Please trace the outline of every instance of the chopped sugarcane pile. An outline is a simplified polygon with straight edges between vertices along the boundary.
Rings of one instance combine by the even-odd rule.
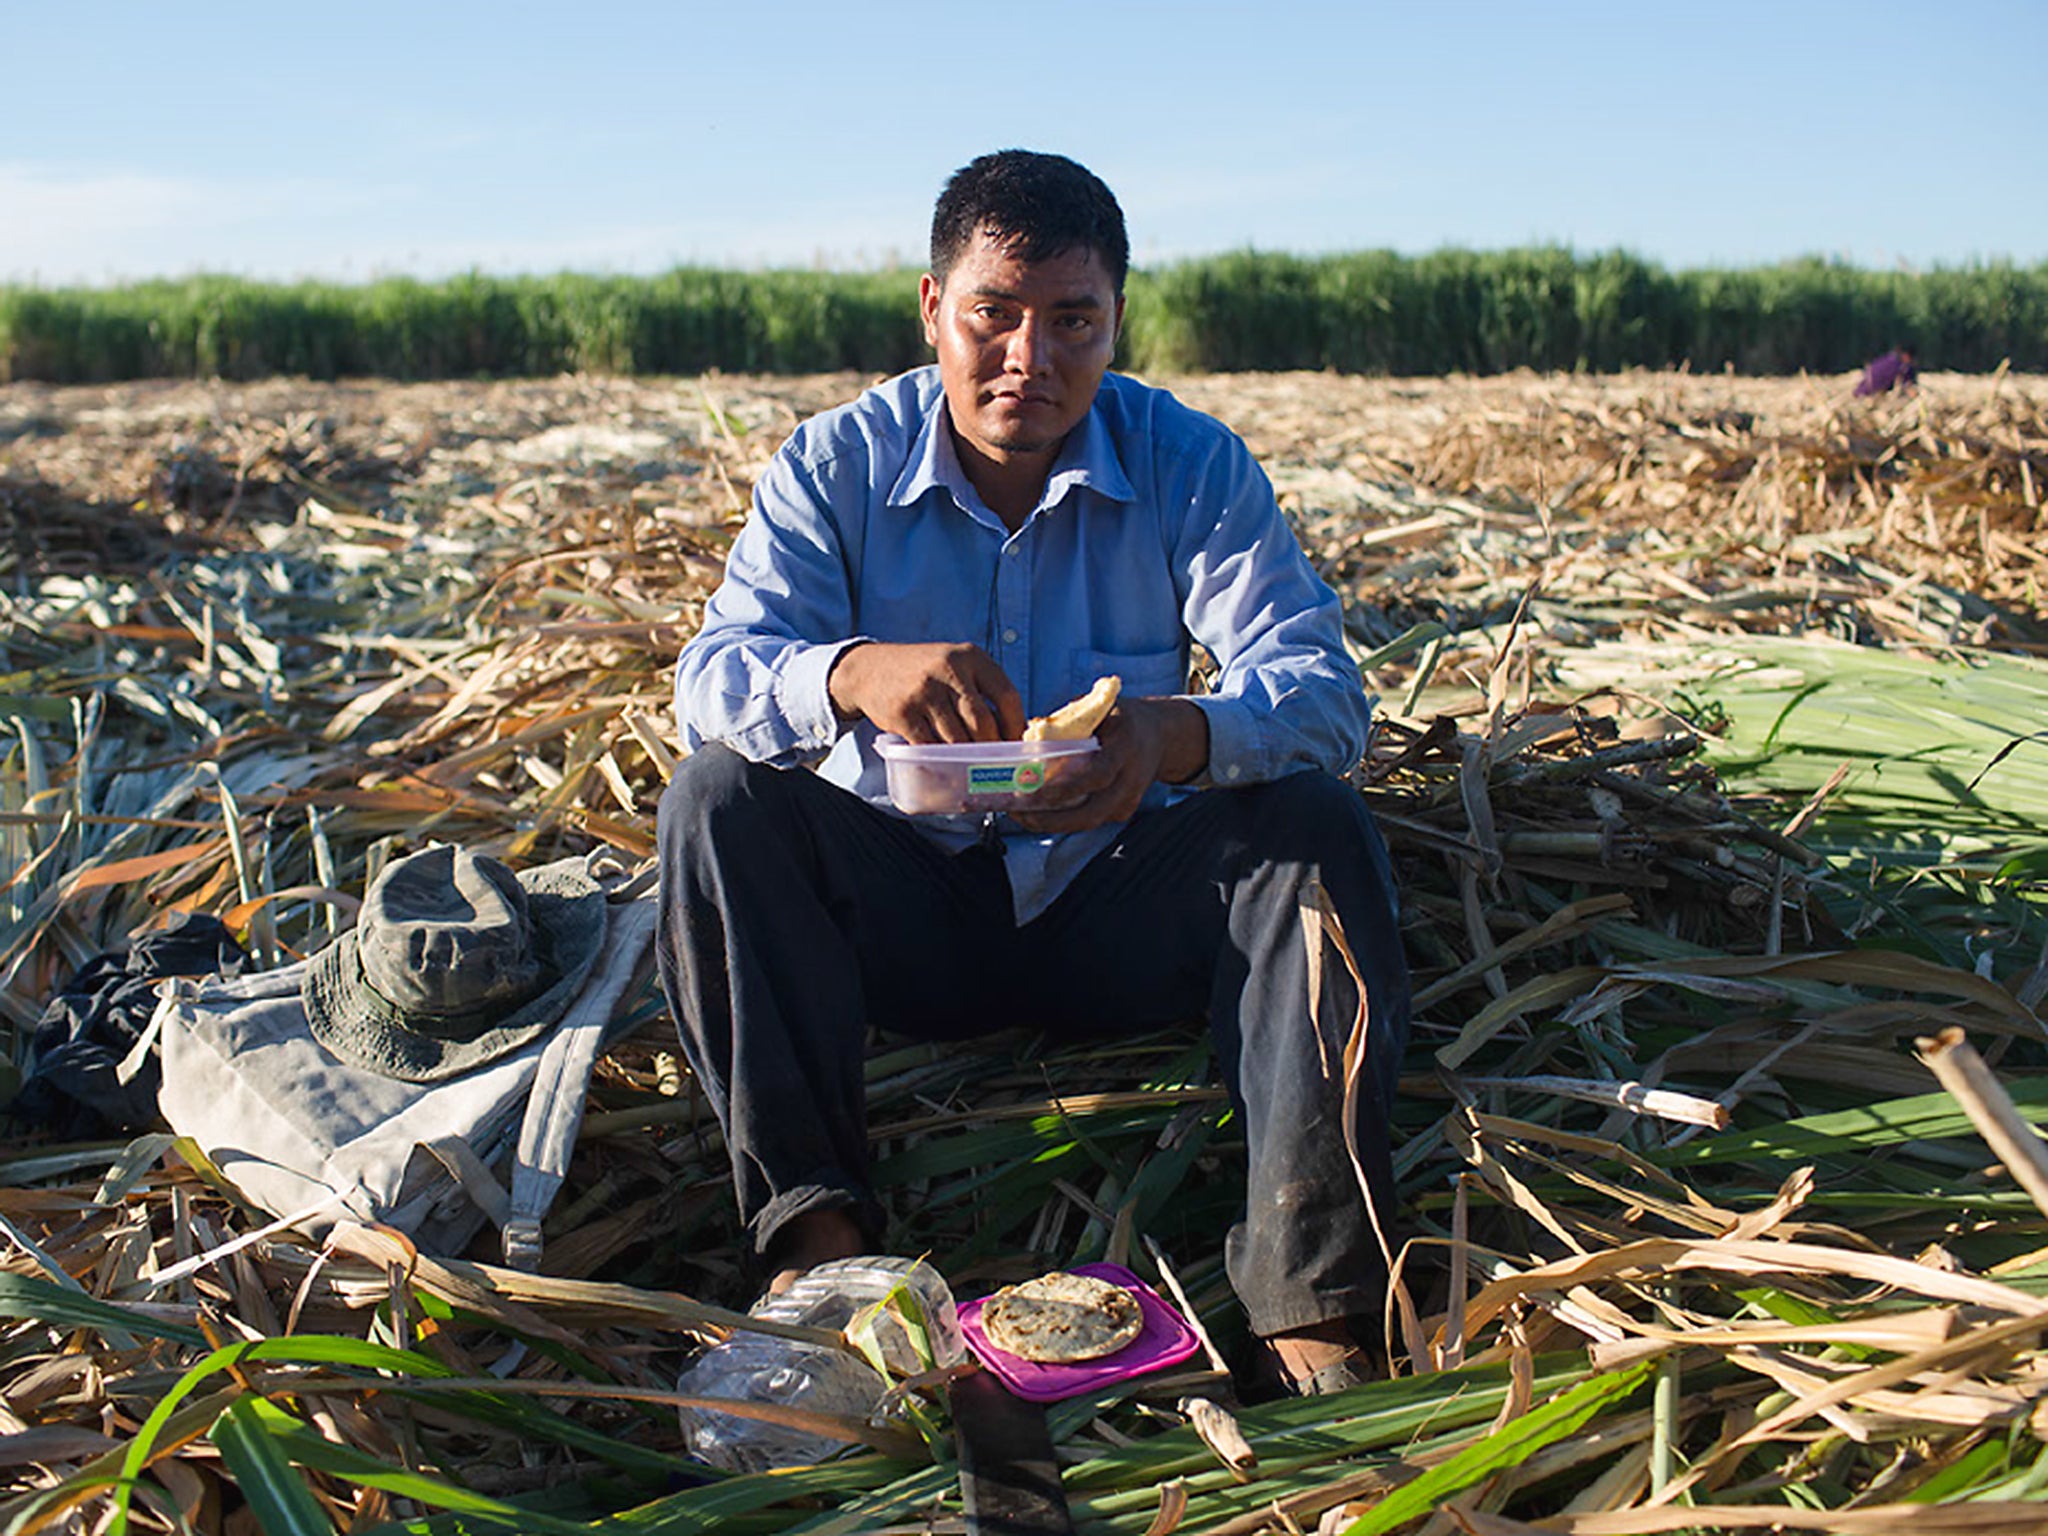
[[[1016,1034],[945,1048],[877,1040],[868,1068],[875,1170],[897,1252],[926,1252],[962,1295],[1086,1259],[1117,1259],[1183,1297],[1211,1346],[1186,1367],[1056,1405],[1050,1419],[1081,1531],[2035,1531],[2048,1478],[2048,1164],[2030,1127],[2048,1114],[2048,756],[2043,567],[2048,385],[1935,375],[1915,399],[1852,405],[1836,384],[1673,375],[1395,382],[1285,375],[1186,379],[1175,387],[1247,433],[1346,612],[1381,725],[1358,777],[1396,852],[1418,1008],[1399,1108],[1390,1380],[1337,1396],[1239,1409],[1240,1446],[1187,1401],[1219,1397],[1243,1332],[1221,1259],[1241,1191],[1242,1139],[1197,1027],[1054,1051]],[[0,732],[0,1087],[11,1093],[41,1007],[85,960],[181,909],[219,914],[263,967],[312,952],[346,924],[370,868],[438,836],[524,864],[601,845],[644,859],[674,743],[667,670],[713,584],[751,482],[790,424],[859,387],[843,378],[446,385],[160,385],[0,391]],[[604,1060],[539,1276],[414,1253],[386,1232],[349,1229],[324,1249],[266,1225],[168,1135],[16,1132],[0,1165],[0,1515],[8,1531],[489,1529],[954,1530],[962,1518],[949,1440],[891,1428],[848,1456],[801,1471],[722,1478],[686,1458],[671,1401],[678,1366],[751,1300],[717,1132],[652,996],[644,1025]]]

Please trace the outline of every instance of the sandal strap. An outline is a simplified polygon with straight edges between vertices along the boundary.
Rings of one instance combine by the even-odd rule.
[[[1370,1383],[1374,1379],[1369,1371],[1363,1351],[1354,1351],[1305,1378],[1295,1378],[1290,1384],[1295,1395],[1303,1397],[1329,1395]]]

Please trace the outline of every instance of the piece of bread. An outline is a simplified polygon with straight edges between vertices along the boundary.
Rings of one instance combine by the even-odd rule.
[[[1127,1289],[1098,1278],[1065,1272],[1055,1272],[1002,1289],[983,1306],[979,1322],[987,1340],[1010,1354],[1038,1363],[1070,1363],[1102,1358],[1129,1345],[1144,1329],[1138,1299]]]
[[[1022,734],[1023,741],[1078,740],[1092,736],[1114,706],[1120,693],[1120,678],[1113,674],[1098,679],[1087,693],[1060,707],[1049,716],[1033,717]]]

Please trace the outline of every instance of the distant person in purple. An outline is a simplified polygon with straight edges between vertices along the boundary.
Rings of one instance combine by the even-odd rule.
[[[1871,397],[1897,389],[1909,393],[1917,384],[1917,370],[1914,349],[1907,345],[1902,345],[1874,359],[1867,365],[1854,389],[1856,397]]]

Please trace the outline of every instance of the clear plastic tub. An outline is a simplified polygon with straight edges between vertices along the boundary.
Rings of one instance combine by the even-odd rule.
[[[877,737],[876,748],[885,761],[890,798],[898,809],[910,815],[1028,809],[1046,785],[1055,781],[1062,770],[1100,750],[1095,738],[1033,742],[1002,741],[983,743],[917,745],[890,734]]]
[[[874,1340],[888,1366],[901,1377],[921,1372],[933,1363],[947,1367],[965,1358],[955,1301],[945,1280],[925,1261],[899,1257],[871,1256],[830,1262],[809,1270],[786,1292],[764,1297],[751,1308],[752,1315],[831,1330],[846,1330],[863,1310],[883,1301],[897,1286],[909,1286],[921,1305],[931,1359],[918,1352],[900,1318],[891,1313],[875,1323]],[[682,1373],[676,1387],[685,1396],[782,1405],[858,1419],[870,1418],[890,1383],[863,1359],[849,1350],[736,1329],[730,1338],[701,1355]],[[720,1412],[706,1403],[678,1405],[679,1420],[693,1455],[725,1470],[744,1473],[813,1463],[844,1449],[850,1443],[826,1433]]]

